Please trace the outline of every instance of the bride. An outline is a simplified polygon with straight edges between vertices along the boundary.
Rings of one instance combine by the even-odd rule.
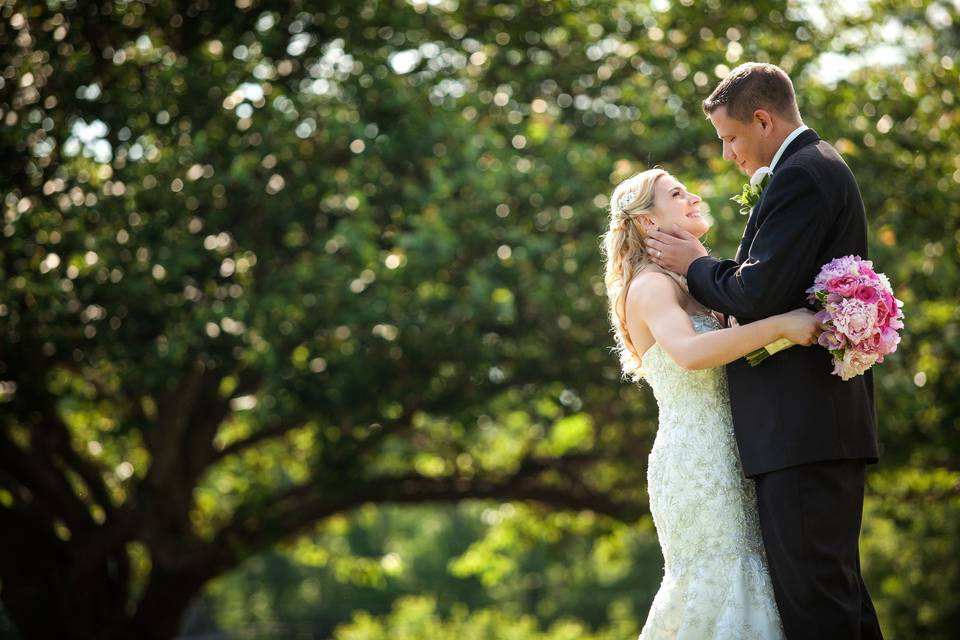
[[[690,296],[682,279],[647,260],[643,240],[647,230],[677,226],[700,238],[710,226],[700,212],[700,199],[664,170],[657,168],[639,173],[619,184],[612,194],[609,230],[603,236],[605,275],[611,322],[623,371],[634,383],[644,378],[652,387],[659,409],[659,427],[649,458],[647,473],[650,508],[664,558],[664,576],[639,639],[784,638],[762,545],[753,481],[744,477],[734,436],[724,365],[782,337],[806,347],[816,342],[819,328],[812,312],[800,309],[737,327],[723,328],[717,316]]]

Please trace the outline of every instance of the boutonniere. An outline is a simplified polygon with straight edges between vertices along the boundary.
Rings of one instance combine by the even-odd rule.
[[[740,194],[733,197],[730,199],[740,204],[740,213],[743,215],[748,215],[753,207],[758,201],[763,190],[769,182],[772,175],[772,170],[768,167],[764,166],[756,170],[749,182],[744,184]]]

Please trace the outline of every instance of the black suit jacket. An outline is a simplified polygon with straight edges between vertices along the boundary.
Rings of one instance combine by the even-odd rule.
[[[811,286],[821,267],[834,258],[851,254],[867,258],[867,226],[862,199],[854,175],[834,148],[807,129],[788,145],[777,164],[769,182],[750,215],[735,260],[700,257],[690,266],[687,277],[690,292],[702,304],[736,318],[741,325],[807,305],[805,290]],[[857,458],[878,461],[872,371],[845,382],[833,374],[830,352],[821,347],[793,347],[773,355],[753,369],[742,358],[726,366],[735,431],[745,475],[751,476],[815,461]]]

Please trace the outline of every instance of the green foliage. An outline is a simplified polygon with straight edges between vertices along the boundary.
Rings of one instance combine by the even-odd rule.
[[[420,596],[399,599],[390,615],[382,620],[363,612],[358,612],[350,623],[339,627],[334,637],[338,640],[444,640],[451,638],[461,638],[465,640],[493,639],[498,640],[611,640],[633,634],[633,623],[613,625],[601,631],[593,632],[577,619],[563,619],[555,622],[546,629],[541,629],[536,618],[529,615],[519,616],[511,615],[495,609],[482,609],[471,612],[464,607],[456,607],[448,618],[440,618],[436,613],[433,598]]]
[[[533,615],[546,625],[573,617],[595,629],[617,620],[619,624],[636,623],[649,606],[662,574],[662,560],[649,516],[636,523],[624,523],[587,512],[557,512],[522,504],[474,502],[452,507],[364,507],[347,518],[328,519],[312,536],[301,538],[278,550],[252,558],[235,571],[212,582],[202,605],[224,629],[270,628],[270,624],[306,630],[325,636],[357,610],[372,616],[387,615],[399,597],[430,594],[438,616],[448,616],[463,606],[472,611],[492,606],[509,616]],[[343,571],[359,562],[377,572],[374,582],[359,572]],[[202,632],[210,627],[197,626],[191,631]]]
[[[942,598],[944,593],[954,593],[960,585],[960,568],[956,561],[960,536],[960,472],[935,468],[927,470],[905,469],[876,476],[871,479],[872,498],[865,505],[865,524],[861,543],[865,574],[886,632],[892,637],[951,638],[960,618],[960,607],[954,600]]]
[[[484,628],[490,637],[623,637],[637,632],[660,578],[659,557],[646,509],[644,460],[655,433],[655,404],[648,388],[624,385],[612,354],[598,245],[614,183],[653,164],[663,165],[703,197],[714,225],[706,240],[716,255],[732,255],[744,224],[730,199],[743,181],[726,162],[699,105],[726,71],[743,60],[774,60],[793,76],[805,121],[840,150],[858,177],[872,227],[871,257],[905,302],[907,327],[899,351],[877,370],[882,465],[870,475],[862,558],[885,627],[896,637],[947,637],[956,624],[957,501],[950,484],[960,466],[960,311],[960,243],[957,7],[947,2],[868,1],[857,14],[814,3],[788,3],[386,0],[312,3],[14,2],[3,7],[0,23],[0,149],[8,160],[0,192],[0,531],[27,533],[3,540],[0,568],[6,612],[21,621],[90,620],[88,611],[104,613],[97,627],[167,632],[136,616],[175,617],[204,583],[213,627],[296,621],[327,635],[359,609],[340,637],[381,637],[395,625],[423,638]],[[56,607],[30,608],[26,594],[49,590],[62,574],[86,586]],[[865,58],[876,43],[896,45],[901,59],[881,64]],[[836,80],[832,52],[866,63]],[[169,615],[157,608],[172,592],[182,599]],[[388,507],[384,504],[459,502],[458,506]]]

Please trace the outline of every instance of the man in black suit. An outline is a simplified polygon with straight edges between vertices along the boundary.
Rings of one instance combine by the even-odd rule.
[[[860,573],[858,540],[862,518],[865,466],[878,461],[871,371],[845,382],[832,373],[831,355],[825,348],[788,348],[752,368],[743,359],[728,365],[727,371],[736,436],[745,474],[756,481],[761,527],[777,603],[788,639],[873,639],[882,637],[874,608]],[[770,175],[752,209],[735,259],[721,260],[708,256],[701,244],[689,234],[650,233],[647,251],[659,265],[686,276],[690,293],[703,304],[742,324],[807,305],[805,292],[822,266],[834,258],[852,254],[867,258],[867,227],[862,199],[854,176],[835,149],[802,123],[792,84],[786,73],[772,64],[747,63],[730,72],[702,106],[723,144],[723,156],[749,175]]]

